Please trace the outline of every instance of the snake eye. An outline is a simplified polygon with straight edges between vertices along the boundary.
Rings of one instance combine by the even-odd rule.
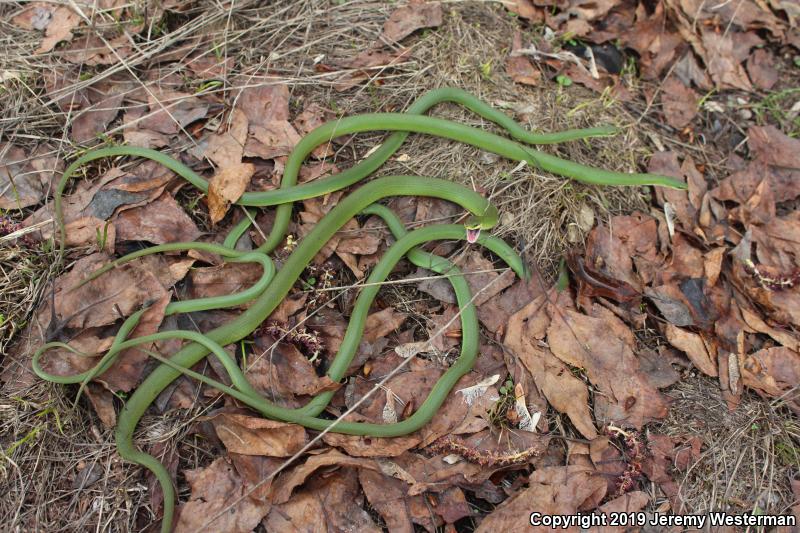
[[[471,244],[475,243],[478,239],[480,234],[480,227],[476,228],[467,228],[466,231],[467,242]]]

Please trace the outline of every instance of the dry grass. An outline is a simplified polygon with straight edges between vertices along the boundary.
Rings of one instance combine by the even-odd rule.
[[[514,114],[534,130],[549,131],[606,124],[624,127],[622,135],[544,149],[572,160],[616,170],[634,171],[650,151],[643,128],[628,127],[639,119],[622,104],[575,86],[563,90],[548,82],[538,89],[513,84],[502,67],[518,23],[498,4],[445,2],[445,24],[434,31],[426,31],[403,42],[414,49],[413,58],[387,71],[373,69],[381,83],[368,83],[341,94],[334,89],[335,74],[315,70],[313,58],[322,56],[327,64],[351,57],[374,42],[393,6],[387,4],[366,2],[285,1],[268,3],[248,0],[231,3],[197,2],[188,11],[167,14],[167,25],[153,25],[138,39],[136,52],[110,67],[87,67],[79,71],[78,82],[46,97],[44,75],[65,64],[60,52],[32,56],[36,34],[20,31],[4,20],[19,7],[14,3],[0,3],[0,72],[15,72],[14,78],[0,85],[0,138],[28,148],[47,141],[64,158],[79,150],[64,133],[75,115],[52,104],[54,96],[68,100],[81,88],[118,72],[133,72],[142,86],[156,87],[175,74],[185,76],[187,93],[196,91],[203,83],[186,67],[189,55],[198,53],[222,61],[234,57],[234,66],[220,86],[205,89],[230,103],[245,76],[247,85],[274,84],[276,76],[289,81],[293,103],[305,98],[342,114],[403,109],[427,89],[444,86],[461,87]],[[10,530],[68,530],[139,531],[148,523],[150,499],[140,469],[121,463],[114,450],[111,430],[105,429],[86,403],[73,410],[70,390],[36,381],[32,386],[21,382],[0,392],[0,487],[0,522]],[[380,172],[440,176],[487,189],[505,214],[498,232],[527,250],[528,259],[549,273],[565,248],[581,242],[588,214],[597,221],[637,208],[647,209],[647,194],[640,190],[591,188],[491,157],[470,146],[414,135],[400,150],[409,160],[391,160]],[[43,251],[22,256],[1,242],[0,313],[13,318],[0,332],[0,351],[25,320],[52,275],[53,254]],[[196,417],[182,414],[146,419],[140,426],[139,443],[171,441],[182,457],[181,467],[203,464],[209,459],[187,428]],[[379,142],[381,135],[363,135],[352,139],[337,151],[336,163],[344,167]],[[492,130],[491,125],[452,105],[439,106],[433,113]],[[114,22],[101,12],[92,14],[99,30]],[[721,488],[725,471],[717,469],[709,481]],[[178,151],[193,146],[194,140],[188,136],[172,148]],[[750,419],[733,421],[742,429]],[[9,213],[18,221],[26,213]]]
[[[85,410],[72,410],[62,393],[50,384],[41,383],[24,391],[25,397],[3,397],[0,401],[0,430],[4,436],[2,440],[4,459],[0,473],[4,494],[0,515],[8,531],[31,531],[35,530],[64,531],[88,530],[98,523],[115,523],[120,531],[147,497],[145,488],[137,482],[138,472],[122,464],[116,454],[111,433],[101,431],[96,417]]]
[[[789,487],[790,476],[796,476],[800,458],[800,420],[778,401],[766,401],[750,393],[745,393],[740,406],[733,412],[729,410],[720,394],[718,383],[706,378],[696,377],[681,382],[671,390],[670,395],[674,400],[667,420],[654,430],[659,433],[677,436],[699,436],[704,444],[700,460],[689,468],[680,484],[680,496],[687,506],[686,513],[704,513],[710,510],[726,511],[736,515],[745,512],[767,514],[787,514],[795,499]]]
[[[0,354],[6,350],[11,340],[24,325],[27,318],[35,308],[37,304],[49,274],[48,270],[51,263],[52,255],[45,251],[5,242],[0,238]]]
[[[540,88],[530,88],[514,83],[505,72],[504,63],[509,51],[510,38],[519,26],[499,5],[467,4],[448,4],[445,26],[413,42],[414,58],[407,71],[387,78],[378,86],[373,85],[344,100],[332,89],[325,91],[316,86],[310,97],[322,104],[335,100],[345,113],[398,110],[405,108],[426,90],[446,86],[462,88],[513,114],[532,130],[545,132],[609,124],[620,127],[625,133],[617,136],[541,148],[580,163],[621,171],[634,171],[650,150],[634,129],[626,127],[635,121],[621,103],[576,86],[564,89],[549,83]],[[639,190],[587,186],[494,157],[470,146],[425,136],[413,136],[398,152],[410,156],[404,161],[391,160],[381,169],[380,174],[400,173],[439,176],[487,190],[504,214],[496,234],[518,241],[528,252],[527,259],[550,273],[566,247],[580,242],[586,234],[577,222],[589,211],[595,219],[601,219],[637,208],[646,210],[646,194]],[[454,104],[438,105],[433,114],[492,131],[501,132],[491,124]],[[355,153],[364,153],[381,139],[379,135],[364,135],[352,140]],[[368,37],[353,43],[354,50],[367,46],[375,37]],[[332,53],[321,47],[309,55]]]

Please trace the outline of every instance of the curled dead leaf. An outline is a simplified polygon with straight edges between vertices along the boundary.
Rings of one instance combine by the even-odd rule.
[[[235,413],[223,412],[210,417],[217,435],[224,444],[229,452],[246,455],[255,455],[273,457],[290,457],[299,451],[308,441],[305,429],[301,426]]]
[[[668,323],[665,328],[665,334],[669,342],[676,348],[684,352],[696,367],[705,374],[714,377],[718,375],[715,359],[708,348],[701,335],[687,331]]]
[[[256,173],[254,164],[239,162],[220,169],[209,181],[208,201],[210,220],[215,224],[224,218],[231,204],[237,201],[245,191],[252,177]]]

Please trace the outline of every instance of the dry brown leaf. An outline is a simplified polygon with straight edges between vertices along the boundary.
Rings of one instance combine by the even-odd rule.
[[[372,533],[380,533],[382,529],[377,526],[364,508],[364,497],[360,492],[357,472],[355,468],[343,468],[322,476],[314,476],[307,482],[304,489],[295,493],[289,501],[275,506],[263,522],[266,531],[310,532],[345,531]]]
[[[683,479],[681,473],[699,459],[702,442],[698,436],[684,437],[673,437],[651,433],[649,433],[647,445],[648,451],[642,463],[642,471],[652,482],[656,483],[669,499],[674,512],[679,513],[686,512],[679,490],[679,484]]]
[[[112,65],[123,60],[132,53],[134,49],[129,35],[123,34],[112,37],[103,38],[99,35],[89,34],[63,47],[60,51],[65,60],[74,64],[90,66],[107,65]]]
[[[338,191],[325,197],[317,197],[302,201],[304,210],[299,213],[301,224],[299,230],[300,235],[304,236],[311,232],[316,224],[337,204],[341,195]],[[314,264],[322,264],[329,259],[335,251],[344,232],[354,231],[358,231],[358,223],[352,218],[335,234],[331,238],[321,249],[314,258]]]
[[[752,92],[753,88],[745,71],[734,52],[735,39],[742,35],[737,32],[731,32],[723,34],[719,34],[713,31],[702,31],[701,35],[703,46],[705,50],[704,59],[710,74],[717,86],[721,88],[728,88],[739,89]]]
[[[759,160],[771,165],[793,169],[800,169],[800,139],[793,138],[788,136],[773,126],[754,126],[748,129],[748,146],[752,154]],[[778,195],[779,201],[786,199],[783,195]]]
[[[681,327],[697,325],[689,306],[686,302],[685,298],[681,291],[675,283],[653,287],[649,287],[645,289],[645,294],[650,301],[655,305],[663,317],[672,325]]]
[[[276,397],[286,399],[294,395],[315,395],[327,390],[335,390],[340,386],[332,381],[327,376],[319,377],[310,360],[292,345],[284,343],[276,343],[274,338],[268,335],[260,335],[255,338],[259,356],[248,361],[248,368],[246,372],[249,381],[261,392],[271,398]]]
[[[222,296],[242,291],[256,283],[263,276],[263,269],[259,263],[225,263],[218,266],[193,268],[189,276],[189,286],[186,292],[186,297],[192,299]],[[248,304],[240,304],[244,306]]]
[[[502,335],[508,323],[510,316],[517,312],[529,303],[535,300],[544,293],[545,289],[544,283],[539,276],[538,272],[533,272],[529,280],[518,280],[509,288],[497,296],[487,301],[478,308],[478,315],[482,324],[492,332]]]
[[[380,338],[384,337],[400,328],[409,316],[404,313],[395,312],[392,307],[388,307],[378,312],[372,313],[368,315],[364,329],[363,340],[369,342],[373,342]]]
[[[104,382],[114,391],[122,391],[127,392],[136,387],[141,378],[149,357],[143,350],[152,349],[153,343],[148,343],[121,352],[117,359],[116,363],[97,379]],[[135,329],[129,335],[130,339],[152,334],[157,332],[164,318],[165,310],[171,299],[171,292],[163,291],[155,301],[147,307]]]
[[[380,469],[377,463],[371,459],[349,457],[336,450],[332,449],[316,455],[310,456],[304,463],[281,475],[272,483],[275,488],[272,499],[275,504],[281,504],[287,502],[292,496],[293,490],[301,485],[318,469],[326,466],[335,465],[340,467],[351,466],[379,471]]]
[[[476,398],[470,398],[463,389],[472,389],[485,380],[483,375],[480,375],[473,371],[460,379],[453,388],[454,392],[448,395],[444,403],[436,413],[430,422],[418,432],[423,438],[422,446],[426,446],[441,437],[449,435],[457,435],[478,432],[488,427],[487,414],[500,397],[495,386],[479,387],[479,390],[483,390],[482,394]]]
[[[291,317],[304,308],[308,300],[309,294],[304,292],[291,294],[286,296],[271,315],[267,318],[267,322],[275,322],[279,324],[288,324]]]
[[[237,96],[238,109],[245,113],[250,125],[264,125],[278,121],[287,121],[289,117],[289,87],[284,83],[277,83],[254,86],[247,84],[247,78],[241,78],[242,84],[245,88],[241,89]]]
[[[439,492],[455,485],[474,484],[481,483],[489,478],[499,467],[487,468],[473,462],[463,461],[454,462],[445,460],[446,454],[442,453],[431,457],[427,457],[417,453],[410,452],[391,460],[377,461],[382,472],[402,480],[410,485],[408,491],[409,495],[423,494],[432,491]]]
[[[667,16],[665,7],[663,3],[656,3],[654,12],[648,18],[643,9],[637,11],[637,23],[627,32],[620,36],[625,45],[633,49],[639,54],[642,76],[646,79],[657,79],[666,68],[671,64],[682,41],[681,37],[667,26]]]
[[[525,366],[531,374],[537,386],[556,410],[567,415],[581,434],[590,439],[596,438],[597,434],[589,407],[589,397],[586,385],[580,380],[542,344],[550,319],[544,309],[546,295],[542,295],[509,318],[507,331],[503,342]]]
[[[288,155],[301,138],[289,121],[274,121],[263,125],[255,124],[251,124],[249,129],[250,133],[245,148],[245,156],[251,157],[255,156],[264,159],[272,159],[276,157]]]
[[[355,235],[341,238],[335,252],[341,256],[341,254],[360,255],[369,255],[377,252],[381,241],[381,237],[377,232],[371,231],[361,228]]]
[[[412,435],[403,437],[383,438],[338,434],[332,432],[324,435],[323,440],[327,445],[343,449],[349,456],[358,457],[394,457],[402,454],[409,450],[418,446],[422,440],[420,436]]]
[[[125,142],[131,146],[156,149],[170,145],[170,140],[169,136],[150,130],[138,129],[134,127],[128,127],[124,129],[123,135]],[[123,121],[126,123],[130,122],[130,112],[126,112]]]
[[[117,419],[113,401],[115,396],[107,389],[93,383],[89,383],[85,389],[85,393],[91,404],[104,426],[108,429],[113,429],[116,425]]]
[[[81,143],[94,140],[98,134],[105,132],[106,128],[116,117],[119,113],[123,97],[122,93],[125,89],[125,83],[118,80],[105,80],[86,88],[86,95],[89,105],[78,111],[72,123],[71,136],[74,141]]]
[[[771,90],[773,86],[777,83],[779,75],[775,65],[775,60],[771,52],[764,48],[758,48],[749,57],[746,64],[747,71],[753,84],[758,88],[767,91]]]
[[[125,102],[128,106],[123,116],[122,122],[125,126],[123,130],[123,137],[129,145],[149,148],[158,148],[170,145],[177,134],[183,131],[192,123],[206,117],[210,108],[209,104],[199,97],[186,93],[173,91],[168,89],[159,90],[143,91],[127,96]]]
[[[716,247],[707,252],[704,257],[704,274],[709,286],[715,286],[722,270],[722,264],[726,251],[725,247]]]
[[[515,55],[515,52],[523,48],[521,34],[520,32],[516,32],[513,39],[512,48],[509,56],[506,60],[506,72],[515,82],[528,85],[534,86],[538,85],[541,80],[541,72],[533,66],[530,60],[523,55]]]
[[[231,204],[237,201],[245,191],[252,177],[256,173],[254,164],[240,162],[220,169],[209,181],[208,199],[209,213],[212,223],[215,224],[224,218]]]
[[[320,517],[327,517],[329,509],[323,505],[322,497],[309,491],[301,491],[288,502],[273,507],[261,523],[265,531],[278,531],[290,533],[324,533],[328,531],[325,521]]]
[[[359,279],[363,278],[365,273],[354,254],[359,253],[374,254],[378,249],[381,239],[375,231],[360,228],[357,220],[351,219],[344,224],[340,229],[321,249],[314,258],[314,264],[322,264],[329,259],[334,252],[355,275]],[[306,236],[314,227],[337,203],[341,195],[340,191],[327,196],[313,198],[303,201],[304,210],[299,214],[302,224],[300,230],[301,235]],[[354,234],[359,236],[353,238]]]
[[[602,435],[590,441],[589,446],[589,457],[591,461],[591,465],[600,473],[604,476],[607,482],[607,489],[609,493],[613,493],[617,487],[619,479],[624,473],[628,465],[622,451],[613,444],[608,437]]]
[[[472,516],[473,512],[471,506],[467,501],[464,492],[458,487],[451,487],[439,494],[433,504],[433,511],[442,519],[445,524],[453,524],[459,520],[466,517]]]
[[[434,443],[434,450],[444,455],[454,452],[472,464],[480,467],[482,476],[489,477],[493,469],[510,468],[517,467],[522,469],[528,464],[534,463],[545,453],[551,437],[530,432],[523,429],[514,429],[500,434],[491,428],[485,428],[473,433],[458,437],[447,435],[441,441]],[[484,417],[487,409],[493,407],[500,396],[496,394],[491,402],[486,402],[484,409]],[[458,450],[448,450],[448,443],[457,444],[461,450],[469,450],[460,454]],[[476,482],[474,476],[471,481]],[[460,427],[458,433],[462,432]]]
[[[186,478],[191,488],[192,493],[188,502],[180,507],[178,520],[175,529],[175,533],[203,531],[210,527],[215,531],[229,533],[250,533],[259,523],[269,510],[269,504],[260,502],[255,498],[246,494],[241,478],[224,458],[217,458],[209,467],[185,471]],[[210,524],[206,523],[217,514],[221,515]]]
[[[370,501],[379,503],[378,512],[385,513],[402,524],[415,523],[432,533],[445,524],[446,519],[461,515],[465,511],[461,491],[453,492],[453,484],[468,483],[465,473],[475,471],[475,466],[462,461],[454,465],[449,465],[443,462],[440,457],[426,459],[416,454],[407,454],[398,462],[386,461],[379,462],[384,476],[374,476],[372,472],[362,470],[361,474],[362,486]],[[396,496],[399,500],[399,506],[393,505],[388,500],[388,496]],[[366,476],[372,476],[375,483],[381,483],[377,487],[365,482]],[[386,487],[388,492],[376,493],[382,487]],[[412,485],[406,489],[406,484]]]
[[[409,403],[415,411],[424,402],[434,385],[441,376],[442,370],[435,368],[427,368],[419,370],[411,370],[397,374],[384,384],[382,388],[390,394],[396,410],[399,415]],[[358,408],[358,413],[368,419],[378,423],[384,423],[383,415],[387,402],[386,394],[371,394]],[[374,388],[373,380],[381,378],[385,369],[376,365],[370,374],[370,380],[360,380],[353,386],[348,386],[348,392],[353,392],[347,402],[349,408]],[[386,356],[396,361],[400,358],[393,353]]]
[[[223,412],[210,417],[216,433],[229,452],[246,455],[255,455],[273,457],[290,457],[299,451],[308,441],[305,429],[301,426],[294,424],[289,424],[243,414]]]
[[[249,123],[247,116],[241,109],[233,109],[223,131],[219,131],[209,137],[208,142],[204,155],[218,166],[223,169],[241,164],[248,133]]]
[[[700,21],[711,21],[724,27],[735,26],[745,30],[760,29],[767,29],[775,36],[779,38],[783,36],[785,25],[780,19],[767,8],[766,3],[759,0],[739,0],[735,6],[729,3],[711,5],[701,0],[679,0],[680,6],[690,20],[696,24]]]
[[[57,347],[46,352],[42,357],[40,362],[43,369],[50,374],[65,376],[74,375],[88,370],[98,363],[99,359],[81,356],[62,348]],[[81,332],[70,339],[70,346],[79,351],[88,354],[101,354],[111,346],[113,338],[103,335],[101,328],[84,328]],[[37,341],[37,348],[44,341],[39,334],[40,328],[36,326],[34,336]],[[40,326],[44,329],[44,321]]]
[[[679,78],[688,88],[693,84],[700,89],[706,91],[712,89],[712,82],[705,69],[699,64],[695,54],[692,50],[688,50],[675,65],[672,73]]]
[[[529,516],[534,512],[544,515],[573,515],[580,511],[587,511],[595,508],[606,494],[606,482],[600,474],[586,467],[575,466],[549,467],[535,471],[529,478],[529,488],[519,491],[494,509],[489,515],[484,518],[475,533],[494,533],[498,531],[520,531],[520,524],[526,524]],[[548,527],[539,525],[532,527],[525,525],[525,531],[553,531]]]
[[[545,21],[549,27],[561,29],[566,34],[585,36],[592,31],[591,21],[601,18],[608,14],[609,10],[619,3],[618,0],[567,0],[559,3],[559,10],[552,10],[548,9],[544,11]],[[546,5],[540,0],[534,0],[535,5]]]
[[[98,251],[104,251],[108,253],[113,253],[116,242],[116,229],[113,223],[92,217],[82,217],[64,224],[65,236],[64,241],[67,246],[78,246],[89,247]]]
[[[131,262],[115,269],[114,275],[102,276],[75,290],[70,290],[89,273],[111,260],[103,253],[96,253],[78,260],[72,270],[56,279],[56,291],[55,295],[56,313],[68,328],[80,329],[108,325],[118,320],[121,314],[126,317],[141,307],[143,303],[157,299],[165,294],[165,289],[156,277],[150,272],[141,267],[141,263]],[[49,301],[38,311],[39,323],[46,327],[50,320],[50,309]]]
[[[547,333],[547,339],[553,354],[572,366],[585,369],[589,379],[603,395],[595,395],[595,418],[602,423],[612,422],[625,424],[640,428],[647,422],[664,418],[667,413],[668,401],[641,371],[639,361],[633,353],[636,343],[629,328],[612,313],[594,303],[591,316],[583,315],[571,310],[550,306],[551,323]]]
[[[682,164],[678,164],[677,153],[669,151],[656,153],[648,163],[648,171],[678,178],[685,181],[688,187],[687,191],[657,187],[656,192],[661,204],[668,201],[676,214],[676,218],[680,225],[689,233],[695,233],[696,222],[707,187],[704,177],[698,170],[691,157],[686,157]]]
[[[71,8],[54,3],[44,2],[32,2],[23,11],[11,19],[12,24],[24,29],[44,31],[44,37],[35,53],[42,54],[51,51],[59,42],[71,40],[73,36],[72,30],[80,24],[81,18]]]
[[[440,353],[447,353],[460,345],[461,333],[461,322],[456,316],[458,310],[457,306],[447,304],[442,313],[429,316],[426,329],[428,338],[430,338],[431,346]]]
[[[659,388],[666,388],[678,382],[681,378],[681,374],[673,368],[672,364],[682,367],[686,366],[684,359],[678,355],[677,351],[673,350],[666,346],[660,346],[658,351],[644,349],[640,351],[639,356],[642,371],[646,374],[650,382],[655,386]]]
[[[319,126],[330,120],[335,119],[335,114],[331,111],[322,107],[315,103],[306,102],[303,111],[295,118],[294,125],[299,133],[304,136]],[[314,149],[313,154],[317,159],[321,159],[332,156],[334,153],[333,147],[329,144],[323,144]]]
[[[130,208],[144,205],[160,196],[165,187],[175,176],[172,172],[153,162],[147,162],[128,172],[113,167],[94,182],[80,182],[71,196],[64,197],[62,208],[64,223],[75,232],[68,231],[67,238],[77,245],[97,247],[105,238],[107,247],[113,246],[116,239],[117,224],[109,222],[106,228],[106,221],[117,219],[115,214]],[[53,218],[53,205],[51,201],[25,220],[27,226]],[[54,227],[50,224],[46,224],[39,230],[42,240],[51,237]]]
[[[190,242],[195,240],[202,234],[194,222],[178,204],[172,196],[165,192],[157,199],[141,207],[137,207],[123,211],[114,218],[117,238],[120,241],[146,241],[155,244],[161,244],[173,242]]]
[[[645,492],[641,491],[632,491],[605,503],[597,508],[597,513],[608,515],[612,513],[622,514],[639,512],[649,503],[650,499],[649,495]],[[592,529],[597,531],[597,533],[623,533],[629,530],[629,528],[620,526],[600,526]]]
[[[202,79],[209,79],[213,78],[220,79],[226,79],[228,74],[234,70],[235,58],[231,57],[219,57],[215,54],[206,54],[201,52],[190,57],[186,58],[185,65],[193,74]]]
[[[268,502],[272,487],[272,474],[285,463],[285,458],[245,455],[228,451],[228,455],[234,467],[243,480],[246,489],[251,496],[263,502]]]
[[[708,348],[701,335],[687,331],[670,324],[666,324],[665,329],[665,335],[672,346],[684,352],[687,356],[698,369],[705,374],[714,377],[718,375],[716,364],[716,357],[709,352]]]
[[[771,221],[775,215],[775,205],[778,195],[796,195],[799,191],[797,185],[790,181],[793,177],[790,171],[785,174],[776,172],[774,167],[770,167],[760,160],[755,160],[743,169],[733,173],[721,181],[718,187],[711,191],[711,196],[720,201],[732,201],[738,203],[740,207],[731,209],[726,214],[729,218],[740,221],[744,224],[764,224]]]
[[[757,313],[740,304],[739,308],[742,314],[742,317],[746,324],[755,331],[768,335],[773,339],[781,344],[785,347],[796,352],[800,352],[800,339],[798,339],[787,330],[774,328],[768,325]]]
[[[41,145],[30,153],[26,153],[22,148],[0,141],[0,209],[10,210],[33,206],[40,202],[46,193],[51,190],[51,181],[55,173],[63,170],[63,162],[53,154],[51,148],[46,145]]]
[[[392,44],[397,42],[419,29],[432,27],[436,27],[442,24],[442,12],[441,5],[437,2],[428,3],[424,2],[412,1],[409,5],[397,9],[392,12],[388,20],[384,23],[383,30],[379,38],[382,41],[388,44]]]
[[[607,93],[619,100],[624,101],[630,101],[632,97],[631,93],[621,81],[618,76],[600,73],[598,78],[593,77],[587,68],[574,62],[570,62],[561,68],[560,72],[564,75],[568,77],[574,82],[589,88],[598,93],[603,94]],[[552,63],[553,59],[548,62]]]
[[[600,225],[594,228],[587,238],[586,251],[586,262],[614,279],[626,282],[640,293],[644,283],[651,279],[660,268],[662,262],[657,250],[657,224],[654,218],[637,212],[630,216],[616,216],[611,219],[610,226]],[[634,263],[637,267],[634,273]]]
[[[748,230],[752,237],[752,242],[756,244],[756,255],[755,259],[763,276],[776,277],[790,275],[795,271],[795,258],[800,252],[800,245],[793,239],[786,237],[794,234],[800,230],[800,211],[789,211],[786,215],[772,218],[763,226],[752,225]],[[791,289],[791,287],[784,287],[784,289]]]
[[[175,283],[182,274],[167,267],[160,271],[151,267],[152,261],[137,260],[117,268],[113,275],[105,275],[75,290],[69,291],[87,274],[108,261],[104,254],[95,254],[78,260],[73,270],[56,280],[56,314],[60,323],[50,325],[51,309],[48,298],[37,312],[36,326],[38,331],[44,331],[47,327],[56,328],[53,333],[56,340],[63,335],[62,328],[92,333],[97,326],[105,326],[125,317],[144,306],[148,307],[132,335],[139,336],[156,332],[163,319],[165,306],[169,303],[171,294],[164,288]],[[122,351],[113,366],[98,378],[113,391],[128,391],[133,389],[139,381],[148,358],[144,352],[136,349]],[[45,357],[44,366],[55,365],[55,373],[64,375],[77,373],[88,369],[87,363],[92,363],[92,359],[86,358],[76,359],[65,352],[48,352]],[[110,338],[87,337],[82,333],[69,341],[71,345],[86,353],[100,353],[108,348],[107,342]]]
[[[244,155],[248,157],[253,156],[268,159],[288,155],[300,139],[300,136],[289,121],[289,90],[287,84],[277,83],[272,85],[244,88],[238,96],[238,108],[245,114],[249,124],[249,133],[245,144]]]
[[[191,94],[163,89],[153,91],[147,94],[149,110],[148,115],[137,124],[139,129],[148,130],[167,135],[177,134],[192,123],[205,117],[209,110],[209,105],[200,98]]]
[[[763,349],[747,356],[741,364],[742,372],[742,378],[744,385],[761,391],[774,398],[781,397],[796,388],[800,380],[800,354],[786,347],[775,347]],[[800,402],[790,396],[786,398],[788,402],[796,411],[800,412]]]
[[[306,323],[309,329],[321,336],[328,352],[329,353],[337,353],[340,347],[349,323],[339,311],[324,307],[310,317]]]
[[[528,19],[535,22],[544,22],[544,14],[542,9],[536,7],[532,1],[533,0],[511,0],[503,4],[505,8],[521,17]]]
[[[346,73],[340,78],[334,82],[334,88],[340,92],[345,91],[359,84],[363,81],[375,75],[384,69],[400,63],[408,57],[411,52],[411,48],[405,48],[392,52],[385,52],[374,48],[370,48],[363,51],[351,59],[341,63],[341,67],[348,69],[358,69],[354,72]],[[377,66],[382,68],[376,71]]]
[[[515,274],[509,271],[502,273],[496,272],[495,267],[491,261],[483,257],[479,251],[470,251],[457,257],[455,264],[464,275],[471,293],[474,297],[473,303],[478,307],[492,300],[495,296],[514,283]],[[445,303],[452,304],[457,303],[455,293],[449,281],[441,275],[433,279],[424,279],[419,283],[418,289]],[[420,269],[419,272],[426,277],[433,275],[429,270]],[[413,279],[414,275],[408,279]]]
[[[407,497],[406,485],[401,480],[384,475],[380,472],[367,469],[359,469],[359,481],[371,507],[381,515],[389,531],[400,533],[413,533],[414,529],[409,502],[406,501]],[[423,497],[417,496],[412,498],[420,499]]]
[[[697,93],[683,84],[677,77],[672,76],[666,79],[661,88],[661,98],[665,117],[668,124],[677,129],[681,129],[688,125],[693,119],[697,113],[698,108],[697,103],[699,100]]]

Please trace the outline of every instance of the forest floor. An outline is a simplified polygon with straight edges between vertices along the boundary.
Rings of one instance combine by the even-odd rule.
[[[493,233],[513,244],[536,275],[521,281],[497,258],[476,247],[447,243],[435,249],[461,266],[473,291],[481,325],[480,357],[427,426],[408,436],[383,439],[337,435],[264,420],[214,389],[181,376],[158,397],[136,430],[135,444],[165,463],[179,491],[178,531],[528,531],[530,513],[561,515],[642,511],[647,517],[722,512],[734,515],[800,517],[800,210],[800,11],[792,0],[705,2],[690,0],[510,0],[506,2],[383,3],[360,1],[233,1],[0,2],[0,369],[0,521],[8,531],[151,531],[163,515],[162,493],[151,473],[118,457],[113,431],[120,408],[155,363],[131,349],[73,405],[78,388],[43,381],[31,371],[31,356],[46,340],[62,340],[92,354],[107,350],[124,317],[151,304],[147,328],[211,330],[241,313],[243,308],[164,317],[166,302],[233,293],[259,280],[261,268],[190,253],[138,260],[72,292],[65,290],[93,268],[145,245],[196,240],[218,243],[247,212],[238,206],[211,207],[206,196],[163,166],[133,158],[110,158],[86,164],[68,184],[64,210],[68,249],[62,257],[55,242],[53,191],[66,165],[92,148],[125,144],[162,150],[214,182],[224,175],[248,191],[277,189],[287,157],[301,137],[323,122],[363,112],[402,112],[430,88],[463,88],[538,133],[611,124],[618,134],[538,148],[585,165],[624,172],[653,172],[685,180],[689,191],[650,187],[599,187],[580,183],[453,141],[413,134],[377,173],[434,176],[459,182],[490,198],[502,215]],[[286,406],[298,406],[327,386],[323,373],[341,342],[359,287],[392,240],[380,222],[361,216],[335,235],[262,328],[232,349],[258,390]],[[394,271],[372,308],[358,353],[326,414],[337,417],[357,404],[358,419],[384,423],[410,416],[460,351],[459,307],[444,279],[404,262]],[[314,151],[299,176],[305,182],[352,167],[386,137],[379,131],[340,138]],[[389,201],[408,227],[459,220],[462,211],[439,199],[400,198]],[[290,233],[296,242],[343,196],[337,193],[297,203]],[[94,361],[59,348],[46,355],[47,370],[66,376],[86,370]],[[454,104],[440,104],[429,113],[504,135],[504,130]],[[272,209],[261,209],[243,245],[259,245],[272,224]],[[222,381],[226,372],[210,359],[194,369]],[[168,356],[180,346],[171,340],[151,348]],[[633,531],[684,531],[634,523]],[[279,262],[292,250],[289,242],[276,253]]]

